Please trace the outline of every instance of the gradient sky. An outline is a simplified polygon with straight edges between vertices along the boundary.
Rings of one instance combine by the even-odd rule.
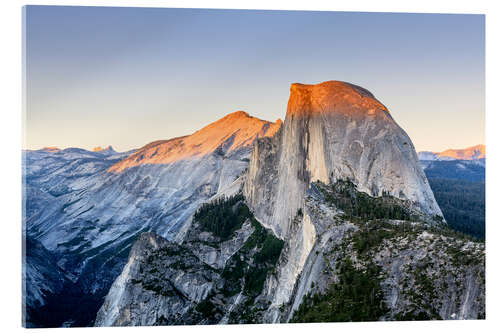
[[[317,83],[329,80],[347,81],[368,89],[390,110],[393,117],[410,136],[417,150],[441,151],[448,148],[462,148],[484,142],[485,112],[484,108],[485,54],[484,15],[400,14],[382,13],[212,10],[138,8],[27,6],[26,11],[26,48],[27,106],[24,148],[36,149],[48,146],[90,148],[111,145],[119,151],[137,148],[151,141],[189,134],[235,110],[244,110],[257,117],[273,121],[285,117],[290,83]]]

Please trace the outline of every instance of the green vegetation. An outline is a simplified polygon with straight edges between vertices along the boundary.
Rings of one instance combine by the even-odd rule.
[[[407,234],[413,231],[413,227],[409,223],[404,225],[395,225],[383,220],[375,220],[373,221],[356,221],[359,228],[359,230],[352,235],[353,247],[357,252],[359,256],[366,256],[370,250],[379,246],[385,239],[389,239],[400,235]]]
[[[161,281],[157,278],[154,278],[142,281],[141,281],[143,289],[151,291],[155,293],[156,294],[164,296],[174,296],[178,294],[171,288],[170,284],[159,282]],[[134,279],[133,283],[138,283],[138,281]]]
[[[248,323],[255,322],[261,310],[255,303],[255,299],[262,291],[267,278],[274,270],[284,245],[283,241],[275,237],[271,231],[263,227],[254,217],[245,203],[242,195],[238,194],[227,199],[223,198],[211,203],[205,204],[197,211],[194,218],[199,224],[201,230],[210,232],[222,241],[230,239],[234,232],[242,227],[245,221],[250,221],[253,228],[253,232],[238,251],[227,261],[226,265],[220,274],[223,279],[223,284],[215,293],[226,298],[231,297],[241,292],[245,296],[243,304],[234,309],[230,316],[230,322]],[[213,294],[196,306],[195,311],[205,319],[209,321],[217,316],[220,310],[217,304],[212,301]],[[210,241],[210,246],[215,247],[219,242]]]
[[[252,217],[251,221],[254,231],[247,240],[241,249],[236,254],[232,256],[222,273],[222,277],[227,281],[224,287],[224,292],[226,296],[231,296],[241,291],[244,286],[243,292],[245,295],[254,297],[261,293],[266,279],[269,272],[273,270],[281,253],[284,242],[273,235],[271,231],[266,229]]]
[[[485,167],[471,163],[473,161],[453,160],[451,161],[434,161],[424,170],[426,175],[429,180],[432,178],[446,180],[464,180],[470,182],[485,182]]]
[[[325,185],[321,183],[315,183],[325,197],[326,201],[344,211],[348,218],[357,217],[364,219],[383,219],[414,220],[417,218],[412,215],[409,209],[405,207],[405,201],[389,196],[384,192],[382,197],[373,197],[357,190],[356,186],[352,181],[339,179],[334,183],[330,185]]]
[[[339,180],[329,186],[319,182],[314,183],[324,196],[327,202],[344,211],[346,219],[356,224],[368,223],[373,224],[377,221],[385,223],[384,227],[396,230],[401,227],[403,232],[410,230],[414,232],[425,230],[446,236],[464,240],[479,241],[484,240],[484,184],[474,183],[465,184],[467,181],[457,181],[450,179],[445,179],[441,181],[437,179],[429,179],[437,201],[445,216],[447,224],[443,224],[440,216],[434,216],[433,221],[438,223],[436,225],[422,224],[417,225],[406,222],[397,226],[382,221],[389,219],[411,221],[418,221],[419,217],[413,214],[406,201],[392,197],[385,193],[380,197],[372,197],[365,193],[358,191],[355,184],[348,180]],[[372,237],[383,236],[379,234]]]
[[[214,297],[214,293],[209,294],[204,300],[197,304],[195,308],[196,311],[200,312],[203,316],[205,318],[210,318],[214,317],[215,314],[219,314],[221,315],[223,314],[221,310],[213,304],[212,299]]]
[[[198,221],[203,231],[208,231],[219,237],[223,240],[227,240],[232,235],[234,231],[239,229],[247,218],[250,218],[251,214],[249,209],[243,202],[243,196],[240,194],[227,198],[222,198],[218,199],[213,202],[203,204],[194,215],[194,219]]]
[[[284,243],[283,241],[275,237],[271,232],[267,232],[267,234],[262,246],[261,250],[257,253],[256,258],[256,263],[266,263],[275,264],[280,254],[283,247]]]
[[[315,184],[329,204],[344,211],[343,219],[352,223],[358,227],[328,254],[332,257],[325,256],[325,274],[335,273],[337,278],[324,292],[319,293],[313,288],[311,292],[305,296],[303,302],[293,315],[292,322],[319,322],[364,321],[379,320],[390,313],[384,300],[381,284],[384,274],[382,268],[374,262],[374,255],[385,241],[398,245],[398,239],[406,238],[410,243],[424,231],[451,238],[435,238],[444,247],[445,255],[454,267],[470,267],[481,263],[481,258],[474,249],[464,251],[461,244],[473,238],[463,233],[456,231],[442,224],[440,217],[433,217],[436,223],[417,222],[420,217],[412,211],[408,202],[392,197],[385,193],[380,197],[372,197],[357,190],[355,185],[350,180],[340,180],[331,185]],[[445,281],[445,276],[440,276],[437,281],[435,262],[426,257],[412,265],[410,275],[413,279],[403,281],[403,292],[413,305],[393,317],[397,320],[422,320],[441,319],[438,310],[440,303],[434,304],[438,281]],[[399,250],[404,250],[408,245],[403,245]],[[458,196],[453,200],[461,200]]]
[[[354,232],[345,238],[341,244],[337,245],[332,253],[336,261],[335,268],[330,267],[330,259],[325,257],[328,275],[333,270],[337,277],[336,282],[332,283],[324,293],[307,294],[302,303],[293,315],[292,322],[332,322],[355,321],[373,321],[378,320],[388,312],[381,286],[382,268],[372,262],[370,252],[377,249],[385,239],[389,239],[413,230],[411,223],[407,222],[394,224],[382,219],[370,221],[352,216],[351,221],[359,228]],[[334,198],[335,194],[329,191],[323,191],[325,195]],[[354,267],[353,258],[357,258],[361,265]]]
[[[441,208],[447,222],[450,227],[455,230],[473,236],[483,241],[485,237],[485,182],[473,182],[465,180],[437,178],[428,178],[431,187],[434,193],[437,202]]]
[[[455,242],[451,242],[445,249],[446,253],[450,258],[451,263],[456,267],[462,267],[473,266],[483,264],[484,266],[484,257],[477,255],[476,251],[471,248],[467,249],[462,249],[461,244]]]
[[[409,311],[398,313],[394,316],[396,320],[403,320],[407,321],[412,320],[440,320],[442,319],[434,303],[436,296],[439,287],[435,284],[440,282],[431,275],[430,271],[433,271],[433,262],[426,258],[424,258],[411,268],[414,281],[414,283],[412,287],[401,291],[404,296],[408,298],[412,305]]]
[[[213,305],[213,303],[208,300],[202,300],[196,307],[196,311],[200,312],[204,317],[208,317],[212,315],[213,310],[217,308]]]
[[[383,294],[380,284],[380,268],[374,265],[370,265],[365,269],[356,269],[350,259],[346,257],[339,265],[338,273],[339,281],[330,285],[326,293],[322,294],[306,295],[301,305],[294,314],[291,322],[335,322],[358,321],[376,321],[388,311],[383,300]]]

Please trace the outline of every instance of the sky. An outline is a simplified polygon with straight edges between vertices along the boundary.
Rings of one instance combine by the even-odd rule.
[[[49,146],[91,148],[112,145],[118,152],[138,148],[152,141],[189,134],[231,112],[243,110],[254,116],[271,121],[285,117],[290,85],[294,82],[311,84],[331,80],[347,81],[368,89],[389,109],[393,117],[411,138],[417,150],[441,151],[450,148],[463,148],[485,142],[485,34],[483,15],[417,14],[338,12],[226,10],[146,8],[37,6],[26,6],[25,11],[26,108],[23,149],[37,149]]]

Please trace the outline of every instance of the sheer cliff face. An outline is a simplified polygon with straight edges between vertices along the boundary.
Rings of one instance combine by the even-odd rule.
[[[336,81],[328,81],[316,85],[292,84],[285,122],[274,138],[256,143],[249,167],[249,176],[244,189],[247,200],[263,223],[270,224],[277,234],[284,237],[288,234],[290,220],[303,205],[304,195],[310,182],[317,181],[328,183],[337,179],[350,178],[360,190],[374,196],[380,196],[384,191],[395,197],[411,201],[415,208],[428,215],[442,215],[420,165],[413,145],[407,134],[396,124],[386,107],[382,104],[368,91],[362,88],[348,83]]]

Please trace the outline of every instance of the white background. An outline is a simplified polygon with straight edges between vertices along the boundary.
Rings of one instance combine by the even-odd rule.
[[[294,332],[312,331],[389,332],[487,332],[500,330],[500,286],[499,279],[500,229],[497,223],[500,200],[498,191],[500,166],[499,162],[500,124],[498,95],[500,95],[499,68],[500,14],[498,1],[423,0],[403,1],[379,0],[321,1],[317,0],[299,1],[295,0],[279,1],[268,0],[242,1],[176,1],[160,0],[100,1],[96,0],[78,1],[35,1],[2,0],[0,14],[0,99],[1,103],[0,118],[0,226],[0,280],[0,330],[7,332],[23,330],[21,326],[21,167],[22,117],[22,42],[21,6],[26,5],[73,5],[216,8],[314,10],[443,13],[467,13],[486,14],[486,135],[487,157],[487,211],[486,226],[487,270],[486,321],[462,321],[363,323],[315,324],[249,325],[204,326],[139,328],[127,328],[120,331],[133,332],[155,332],[167,330],[174,332],[231,332],[237,331]],[[118,328],[95,328],[92,332],[119,332]],[[88,329],[72,329],[78,331]]]

